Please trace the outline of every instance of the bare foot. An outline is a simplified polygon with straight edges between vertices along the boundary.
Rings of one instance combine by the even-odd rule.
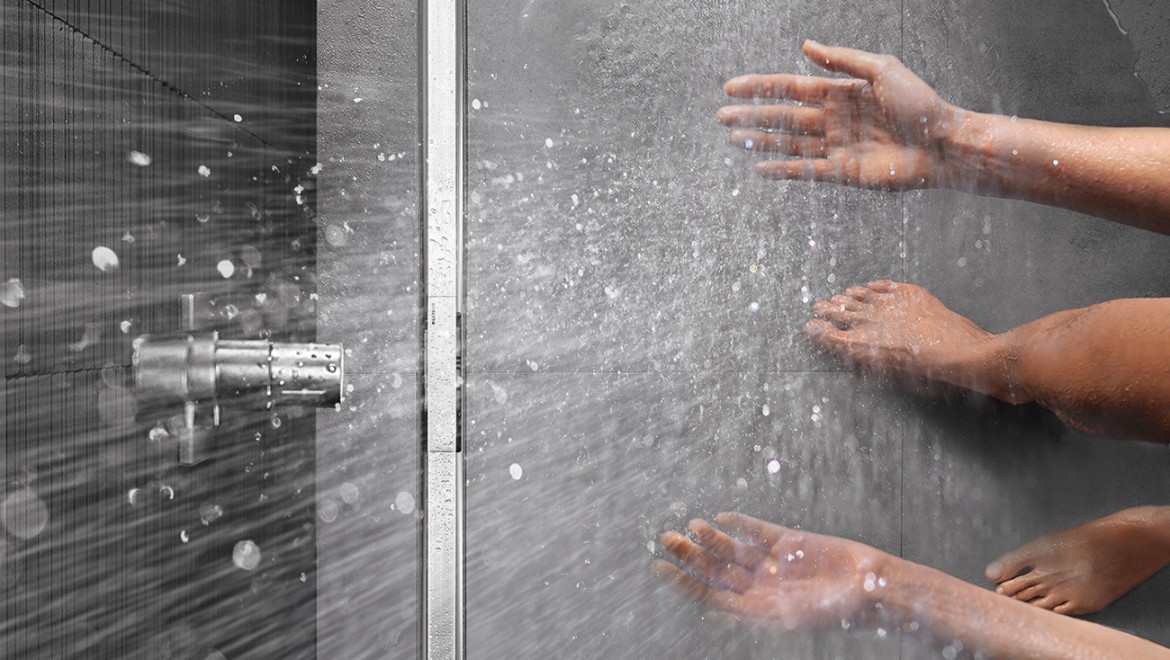
[[[996,337],[946,307],[926,290],[915,285],[882,280],[850,288],[828,300],[820,300],[813,306],[814,317],[806,323],[804,331],[814,345],[864,372],[940,381],[986,393],[1013,402],[1021,402],[1011,387],[1004,367],[1001,347]]]
[[[1170,562],[1170,520],[1165,507],[1140,507],[1119,512],[1084,525],[1044,536],[1002,556],[987,567],[986,576],[998,585],[996,591],[1019,600],[1062,614],[1084,614],[1098,611],[1135,587]]]

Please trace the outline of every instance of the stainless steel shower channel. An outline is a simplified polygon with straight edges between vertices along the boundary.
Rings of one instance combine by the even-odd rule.
[[[461,357],[460,316],[462,309],[462,221],[464,118],[464,57],[465,14],[462,0],[420,0],[421,29],[420,38],[423,187],[425,206],[426,299],[424,379],[425,443],[422,624],[424,636],[421,651],[426,660],[454,660],[464,658],[464,552],[463,545],[464,485],[462,444],[460,440]]]

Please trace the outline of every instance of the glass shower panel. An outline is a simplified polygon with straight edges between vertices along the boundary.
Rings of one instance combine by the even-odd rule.
[[[13,658],[116,657],[228,658],[415,657],[420,496],[418,387],[417,44],[414,6],[383,11],[371,4],[243,1],[210,5],[134,0],[81,3],[2,0],[0,9],[3,139],[0,166],[0,336],[2,340],[0,563],[4,611],[0,655]]]
[[[320,334],[346,346],[346,399],[337,413],[317,416],[318,658],[418,658],[421,560],[419,543],[422,514],[420,383],[422,266],[419,209],[418,33],[416,3],[338,0],[318,3],[319,57],[319,275],[320,297],[318,304]]]
[[[768,183],[751,175],[751,158],[729,148],[713,113],[727,101],[721,85],[741,72],[812,71],[798,49],[803,37],[899,54],[899,1],[836,3],[834,11],[812,2],[537,2],[470,2],[468,7],[467,292],[467,640],[469,657],[677,657],[681,658],[898,657],[898,632],[771,636],[756,628],[729,631],[658,583],[649,571],[664,529],[684,530],[688,520],[732,509],[772,521],[859,539],[896,554],[900,547],[902,425],[898,400],[881,391],[863,389],[837,365],[814,355],[799,333],[812,302],[853,283],[901,275],[901,201],[897,196],[796,183]]]

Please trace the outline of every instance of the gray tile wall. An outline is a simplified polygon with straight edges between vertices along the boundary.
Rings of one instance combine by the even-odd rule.
[[[1170,273],[1163,266],[1168,239],[1059,210],[943,192],[896,195],[753,179],[747,157],[730,149],[711,115],[724,101],[722,81],[743,72],[814,71],[798,52],[804,37],[900,55],[947,98],[968,107],[1054,120],[1117,125],[1157,124],[1163,95],[1153,31],[1142,27],[1122,35],[1104,3],[1061,1],[1026,3],[901,2],[638,3],[595,0],[565,5],[516,0],[469,3],[468,296],[468,657],[611,657],[748,658],[797,657],[933,657],[938,652],[916,640],[833,634],[778,639],[751,629],[728,630],[655,584],[647,569],[660,531],[730,508],[784,523],[859,539],[981,584],[984,564],[1032,537],[1134,504],[1166,501],[1167,453],[1160,447],[1083,438],[1035,407],[1010,407],[975,397],[928,401],[902,391],[869,388],[810,350],[798,333],[813,300],[876,277],[914,280],[993,332],[1050,312],[1121,296],[1167,295]],[[1157,606],[1170,592],[1163,574],[1095,619],[1168,643]],[[1165,21],[1155,2],[1112,7],[1120,20]]]

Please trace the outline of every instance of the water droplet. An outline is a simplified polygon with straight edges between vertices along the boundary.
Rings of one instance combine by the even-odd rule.
[[[757,313],[760,309],[760,306],[758,302],[752,301],[748,307],[748,311],[753,314]]]
[[[415,499],[411,493],[404,491],[400,491],[395,498],[395,507],[401,514],[409,514],[413,512],[415,507]]]
[[[188,543],[190,539],[189,535],[186,529],[180,532],[180,538],[182,543]]]
[[[546,138],[545,143],[546,148],[553,148],[554,144],[553,140],[550,138]]]
[[[19,307],[25,297],[23,286],[19,279],[13,278],[6,281],[3,288],[0,292],[0,303],[7,307],[14,308]]]
[[[1055,159],[1052,162],[1053,166],[1059,166],[1059,160]]]
[[[243,117],[239,114],[234,114],[233,118],[235,122],[239,123],[243,121]]]
[[[232,558],[232,563],[238,568],[248,571],[254,570],[260,564],[261,558],[261,549],[251,540],[244,540],[237,543],[233,549]]]
[[[318,507],[318,515],[323,522],[330,523],[336,520],[340,512],[338,504],[333,499],[323,499]]]
[[[216,504],[205,503],[200,505],[199,509],[201,522],[205,527],[222,517],[224,512],[221,506]]]
[[[357,486],[350,482],[345,482],[340,487],[339,492],[342,500],[348,504],[353,504],[357,502],[360,496],[360,492]]]
[[[770,414],[770,408],[768,404],[764,404],[761,409],[762,414],[765,416],[769,416]]]
[[[151,156],[142,152],[132,150],[128,152],[128,161],[132,164],[139,167],[146,167],[150,165],[152,161]]]
[[[472,109],[476,110],[480,110],[482,106],[482,105],[479,99],[473,99],[471,103],[471,105]]]
[[[5,500],[0,510],[0,519],[8,533],[18,538],[25,539],[35,538],[41,534],[47,526],[49,521],[49,510],[41,498],[29,488],[11,493]]]
[[[111,249],[105,246],[96,246],[91,253],[91,258],[94,265],[101,271],[106,272],[115,269],[119,266],[119,259],[116,253]]]
[[[780,469],[780,465],[779,461],[775,459],[771,459],[766,465],[769,474],[774,474],[778,473]]]
[[[211,172],[210,168],[205,165],[200,165],[197,171],[199,175],[206,178],[210,176]]]
[[[226,279],[232,277],[235,271],[235,267],[231,260],[221,260],[217,265],[217,269],[222,277]]]
[[[174,500],[175,493],[173,488],[167,485],[162,485],[159,490],[159,494],[162,499],[170,500]]]
[[[510,475],[513,480],[520,480],[523,475],[523,470],[521,466],[516,463],[510,464],[509,471]]]

